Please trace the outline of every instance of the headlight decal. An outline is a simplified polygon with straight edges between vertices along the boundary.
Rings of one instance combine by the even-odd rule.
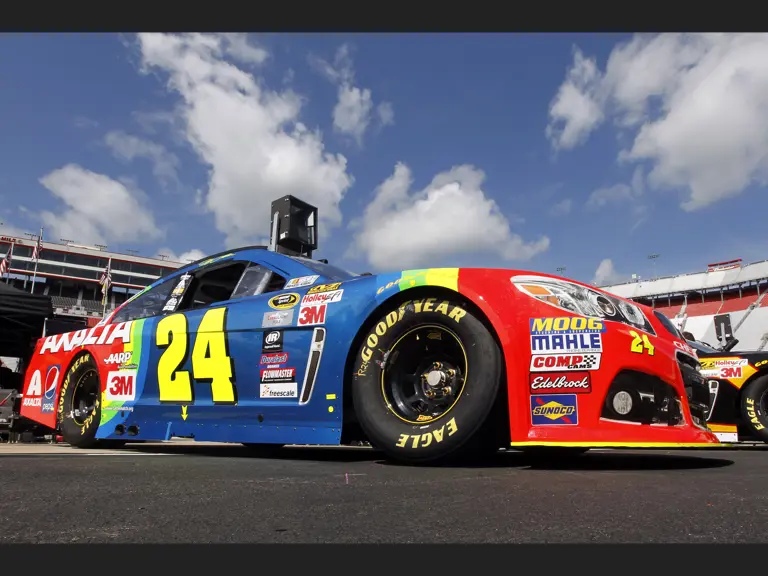
[[[655,336],[656,333],[648,319],[638,306],[615,297],[566,280],[533,275],[511,276],[510,281],[519,291],[528,296],[562,310],[587,317],[595,317],[624,324],[641,330]]]

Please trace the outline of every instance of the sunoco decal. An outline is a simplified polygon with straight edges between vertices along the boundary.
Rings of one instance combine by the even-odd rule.
[[[539,395],[531,397],[531,411],[532,425],[536,426],[547,425],[578,425],[578,402],[576,394],[568,394],[564,395]]]

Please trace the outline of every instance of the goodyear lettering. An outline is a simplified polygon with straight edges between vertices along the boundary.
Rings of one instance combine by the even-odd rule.
[[[768,363],[768,360],[763,360],[756,363],[754,364],[755,368],[762,366]]]
[[[71,380],[71,375],[76,372],[81,365],[91,360],[91,355],[86,353],[78,357],[72,365],[69,370],[61,388],[58,407],[57,411],[60,417],[63,416],[64,406],[64,401],[67,390]]]
[[[377,323],[372,331],[367,337],[365,341],[365,346],[361,352],[361,358],[364,362],[368,362],[372,358],[373,352],[380,340],[386,333],[391,328],[404,317],[408,305],[412,304],[415,313],[430,312],[439,312],[447,316],[458,324],[466,314],[466,310],[458,306],[454,306],[447,301],[442,301],[435,307],[436,298],[428,298],[425,300],[416,300],[404,302],[396,311],[392,311],[388,313],[384,320]],[[451,308],[449,312],[449,305]]]
[[[561,332],[582,333],[602,333],[607,330],[603,321],[597,318],[575,317],[551,317],[547,318],[530,318],[530,330],[531,334],[548,334]]]
[[[397,447],[404,448],[408,447],[414,449],[426,448],[431,445],[433,441],[439,443],[443,441],[445,437],[449,437],[455,434],[458,430],[455,418],[451,418],[448,422],[441,427],[422,434],[401,434],[396,444]]]
[[[750,422],[753,426],[755,430],[763,430],[765,427],[760,421],[756,413],[754,400],[747,398],[746,401],[747,406],[746,411],[748,417]]]

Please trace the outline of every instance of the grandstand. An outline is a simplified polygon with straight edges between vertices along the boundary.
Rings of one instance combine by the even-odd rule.
[[[29,292],[34,278],[34,293],[51,295],[55,316],[62,319],[81,321],[87,325],[96,325],[103,315],[100,279],[111,261],[110,270],[111,284],[109,288],[106,309],[108,313],[132,295],[157,279],[186,264],[159,257],[153,258],[108,251],[106,246],[86,246],[67,241],[57,242],[41,241],[39,259],[35,273],[34,249],[37,244],[37,235],[30,235],[31,239],[12,236],[0,236],[0,262],[10,253],[9,271],[0,276],[0,281]]]
[[[722,315],[729,315],[734,337],[739,340],[737,350],[764,350],[768,344],[768,298],[764,298],[768,290],[768,260],[744,265],[740,259],[708,265],[707,271],[683,274],[646,280],[639,280],[607,286],[601,288],[622,297],[654,307],[672,320],[680,329],[692,333],[696,339],[717,346],[714,317]]]

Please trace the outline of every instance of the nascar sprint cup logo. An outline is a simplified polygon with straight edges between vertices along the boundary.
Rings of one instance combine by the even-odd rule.
[[[575,372],[572,373],[557,373],[542,375],[530,374],[530,393],[537,394],[547,393],[551,394],[566,393],[591,393],[591,384],[589,374],[586,372],[579,373]]]

